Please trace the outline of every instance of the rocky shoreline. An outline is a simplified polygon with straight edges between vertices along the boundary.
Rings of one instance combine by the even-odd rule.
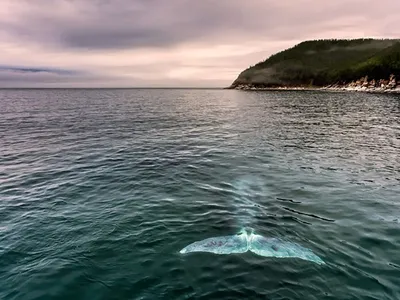
[[[373,79],[368,81],[368,76],[362,78],[356,81],[353,81],[349,83],[341,84],[337,83],[335,84],[322,87],[308,86],[296,86],[268,87],[264,87],[256,86],[252,84],[243,84],[232,87],[232,89],[250,91],[330,91],[334,92],[343,91],[356,92],[379,93],[396,93],[400,94],[400,80],[397,82],[395,75],[391,75],[388,80],[384,79],[377,80]]]

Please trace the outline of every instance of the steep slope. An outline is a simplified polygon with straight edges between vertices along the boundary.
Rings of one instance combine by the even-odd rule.
[[[241,85],[245,85],[257,87],[267,87],[322,86],[340,82],[345,83],[355,80],[363,76],[367,76],[372,79],[389,78],[390,74],[400,75],[400,40],[394,40],[359,39],[355,40],[325,40],[309,41],[303,42],[289,49],[273,55],[266,60],[255,65],[243,71],[233,83],[230,88],[235,88]]]

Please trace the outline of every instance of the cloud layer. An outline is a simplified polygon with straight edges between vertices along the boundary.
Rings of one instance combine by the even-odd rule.
[[[49,0],[25,1],[3,0],[0,5],[0,86],[122,86],[225,86],[235,79],[239,72],[250,65],[264,59],[274,52],[287,48],[303,40],[319,38],[354,38],[363,37],[400,38],[400,28],[396,24],[400,17],[400,2],[396,0],[382,0],[378,2],[370,0],[338,0],[329,2],[316,0],[289,0],[285,1],[253,0],[245,2],[238,0],[167,0]]]

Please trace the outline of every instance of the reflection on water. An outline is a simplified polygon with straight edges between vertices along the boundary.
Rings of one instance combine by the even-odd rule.
[[[249,175],[248,176],[244,176],[234,181],[233,185],[233,196],[231,201],[232,205],[237,217],[238,226],[242,228],[254,226],[255,221],[254,218],[259,208],[256,204],[260,202],[259,200],[266,197],[267,193],[264,189],[263,182],[261,178]]]

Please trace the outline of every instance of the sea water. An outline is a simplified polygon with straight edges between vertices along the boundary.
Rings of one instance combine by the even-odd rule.
[[[249,92],[225,90],[153,89],[37,89],[33,90],[0,90],[0,300],[52,299],[381,299],[400,299],[400,96],[354,93],[293,92]],[[260,256],[250,251],[227,255],[208,253],[179,254],[181,249],[193,242],[212,237],[232,235],[249,226],[260,236],[287,240],[309,249],[326,263],[321,265],[302,260]]]

